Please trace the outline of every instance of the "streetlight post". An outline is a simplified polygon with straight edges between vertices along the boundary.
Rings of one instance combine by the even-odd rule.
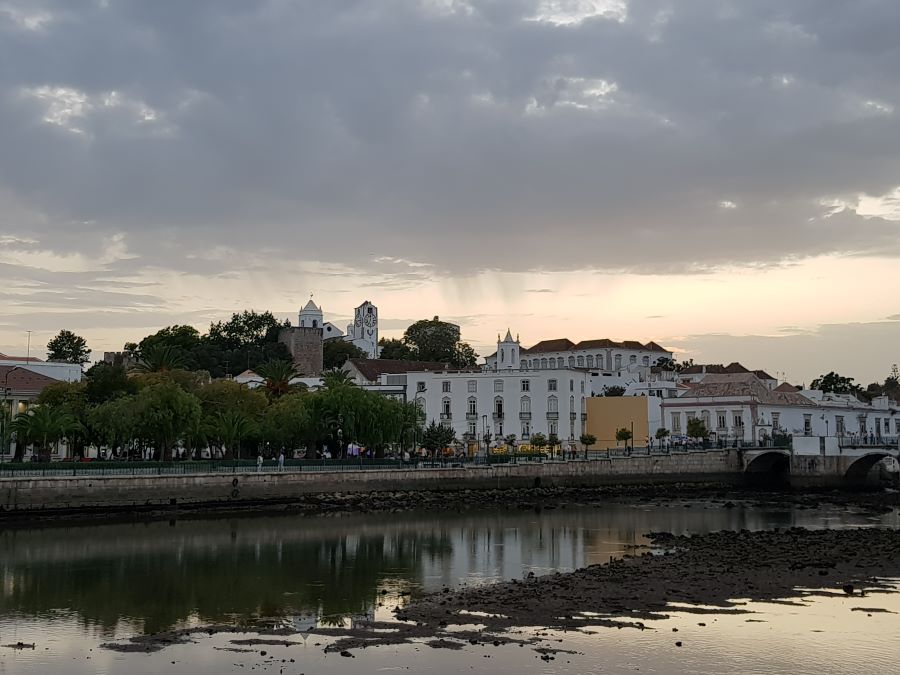
[[[631,446],[633,452],[634,446],[634,422],[635,421],[631,420]]]

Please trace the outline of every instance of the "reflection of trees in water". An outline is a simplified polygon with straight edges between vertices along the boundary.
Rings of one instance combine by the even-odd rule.
[[[0,613],[18,612],[29,615],[44,615],[55,609],[73,609],[85,623],[111,631],[123,620],[131,619],[148,633],[166,630],[196,614],[204,623],[293,614],[318,614],[332,618],[369,613],[376,600],[379,583],[387,575],[417,583],[423,546],[433,551],[432,541],[425,544],[416,536],[347,535],[302,542],[238,545],[228,548],[187,548],[127,556],[83,559],[76,562],[36,562],[25,559],[4,566],[2,573],[7,582],[0,595]]]

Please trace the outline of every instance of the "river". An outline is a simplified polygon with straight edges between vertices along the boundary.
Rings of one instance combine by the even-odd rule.
[[[329,639],[311,633],[282,637],[288,645],[247,645],[240,642],[259,637],[253,632],[198,633],[189,642],[146,653],[120,653],[100,645],[142,634],[216,624],[306,629],[312,626],[349,626],[361,619],[391,620],[393,608],[419,595],[446,587],[567,571],[643,549],[647,531],[699,534],[724,529],[769,529],[779,527],[900,527],[898,512],[877,515],[842,507],[756,506],[742,503],[728,509],[698,501],[631,503],[539,511],[497,511],[459,514],[383,513],[320,517],[278,515],[2,529],[0,533],[0,674],[179,673],[265,672],[278,674],[404,672],[595,673],[900,673],[900,645],[895,638],[900,594],[880,594],[862,600],[837,596],[805,598],[794,603],[748,603],[745,613],[714,612],[706,619],[676,611],[668,618],[649,622],[647,630],[597,630],[543,636],[547,644],[567,651],[548,656],[527,645],[478,645],[462,650],[434,649],[421,643],[361,649],[352,658],[322,651]],[[861,605],[886,611],[858,611]],[[541,627],[520,631],[533,636]],[[678,627],[678,647],[672,629]]]

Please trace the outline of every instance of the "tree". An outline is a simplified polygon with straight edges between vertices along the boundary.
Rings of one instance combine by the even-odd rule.
[[[43,461],[49,454],[50,446],[60,440],[72,431],[77,423],[71,414],[63,410],[54,408],[48,405],[37,405],[24,412],[18,414],[13,422],[12,428],[16,441],[16,449],[13,461],[22,461],[26,446],[32,444],[37,446],[37,455]]]
[[[456,439],[455,431],[450,427],[440,425],[433,421],[425,428],[422,445],[430,454],[433,459],[438,452],[450,446]]]
[[[388,339],[383,338],[379,341],[380,353],[380,358],[391,360],[413,360],[417,357],[412,349],[401,340],[396,338]]]
[[[632,432],[627,428],[624,427],[617,430],[615,436],[617,442],[624,442],[626,449],[628,446],[628,441],[632,439]]]
[[[208,335],[209,341],[220,346],[225,349],[238,349],[250,346],[259,346],[267,342],[277,342],[279,333],[282,329],[291,327],[290,320],[278,320],[269,310],[261,313],[246,310],[240,313],[234,313],[229,321],[211,324]]]
[[[130,445],[135,437],[134,410],[134,396],[128,395],[112,399],[90,408],[88,412],[88,422],[95,438],[102,444],[108,446],[113,456],[118,456],[120,449]]]
[[[625,392],[625,388],[621,386],[614,385],[603,388],[602,395],[608,397],[619,397],[624,396]]]
[[[548,443],[548,440],[546,436],[539,432],[531,435],[531,444],[533,448],[537,449],[539,454],[542,454]]]
[[[832,371],[815,379],[811,385],[811,389],[815,389],[820,390],[825,393],[848,394],[856,394],[861,392],[860,386],[853,383],[854,378],[844,377]]]
[[[186,364],[186,360],[185,356],[177,347],[168,345],[155,345],[140,353],[140,361],[132,368],[133,372],[142,373],[153,373],[166,372],[185,369]]]
[[[325,370],[337,369],[341,368],[348,359],[359,359],[366,358],[366,353],[352,343],[341,339],[330,339],[323,342],[323,366]]]
[[[668,437],[670,433],[668,429],[661,427],[656,430],[655,434],[655,438],[660,441]]]
[[[705,424],[702,419],[696,418],[690,418],[687,423],[687,433],[688,437],[693,438],[706,439],[709,435]]]
[[[551,457],[553,457],[556,448],[560,447],[560,441],[557,435],[558,434],[550,433],[547,438],[547,444],[550,450]]]
[[[348,372],[338,369],[333,369],[323,373],[322,377],[323,387],[326,388],[334,388],[344,386],[355,386],[353,379]]]
[[[398,358],[447,363],[456,368],[474,367],[477,362],[477,354],[471,346],[460,340],[459,327],[434,317],[430,320],[420,320],[409,326],[406,330],[401,341],[386,341],[382,346],[382,358]]]
[[[256,426],[253,420],[242,411],[232,409],[218,412],[213,418],[210,430],[210,435],[218,440],[222,445],[226,459],[230,459],[236,455],[240,459],[240,445],[241,441],[256,430]]]
[[[289,394],[272,403],[265,411],[262,423],[263,438],[277,447],[283,447],[289,450],[297,448],[303,445],[307,447],[307,459],[314,459],[315,441],[315,436],[310,417],[310,407],[308,403],[308,394]]]
[[[47,347],[48,352],[47,357],[49,361],[58,361],[82,365],[89,362],[90,350],[87,346],[87,341],[82,337],[68,330],[61,330],[55,337],[48,342]]]
[[[598,441],[595,435],[586,433],[580,436],[580,441],[583,446],[585,450],[585,458],[587,460],[589,448],[594,445]]]
[[[270,399],[276,399],[288,393],[292,387],[291,381],[299,375],[292,361],[274,360],[257,367],[257,374],[264,378],[265,382],[265,390]]]
[[[103,362],[98,362],[86,371],[85,376],[86,389],[85,396],[89,405],[98,405],[118,397],[133,394],[136,390],[136,384],[128,378],[125,368],[118,366],[113,366]]]
[[[186,392],[177,384],[171,381],[162,381],[145,386],[134,398],[133,413],[136,433],[139,437],[154,442],[155,457],[166,460],[171,459],[173,447],[192,426],[198,422],[201,414],[200,404],[196,397]]]

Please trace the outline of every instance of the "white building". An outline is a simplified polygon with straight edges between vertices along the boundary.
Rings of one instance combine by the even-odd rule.
[[[541,341],[529,348],[521,348],[517,353],[518,367],[523,370],[533,370],[563,368],[583,368],[606,372],[625,371],[632,366],[651,367],[661,358],[672,359],[674,354],[653,342],[645,344],[635,341],[616,342],[608,339],[587,340],[578,343],[562,338]],[[498,352],[485,357],[486,368],[496,369],[498,365]],[[509,367],[509,354],[499,353],[500,367]],[[509,330],[503,343],[513,342]]]
[[[344,338],[344,333],[337,326],[332,323],[324,321],[322,308],[317,306],[311,298],[306,305],[300,311],[298,317],[298,327],[307,328],[321,328],[323,340],[338,338]]]
[[[505,369],[498,371],[407,372],[407,400],[415,402],[424,411],[426,423],[437,421],[454,429],[458,438],[479,439],[489,432],[495,439],[513,435],[521,442],[528,442],[534,433],[554,435],[563,440],[570,439],[577,440],[582,433],[586,419],[586,399],[589,395],[589,376],[586,372],[573,369],[534,371]]]
[[[35,357],[19,357],[0,354],[0,366],[5,366],[22,368],[58,381],[73,382],[81,381],[83,373],[81,364],[53,361],[45,361]]]
[[[775,435],[838,437],[843,443],[872,442],[895,444],[900,433],[900,408],[884,397],[876,398],[871,404],[860,401],[851,395],[824,394],[819,391],[806,390],[802,392],[785,383],[771,390],[766,382],[752,373],[707,374],[677,398],[662,400],[662,415],[664,425],[674,437],[687,435],[687,421],[692,418],[702,420],[712,439],[727,443],[769,440]]]

